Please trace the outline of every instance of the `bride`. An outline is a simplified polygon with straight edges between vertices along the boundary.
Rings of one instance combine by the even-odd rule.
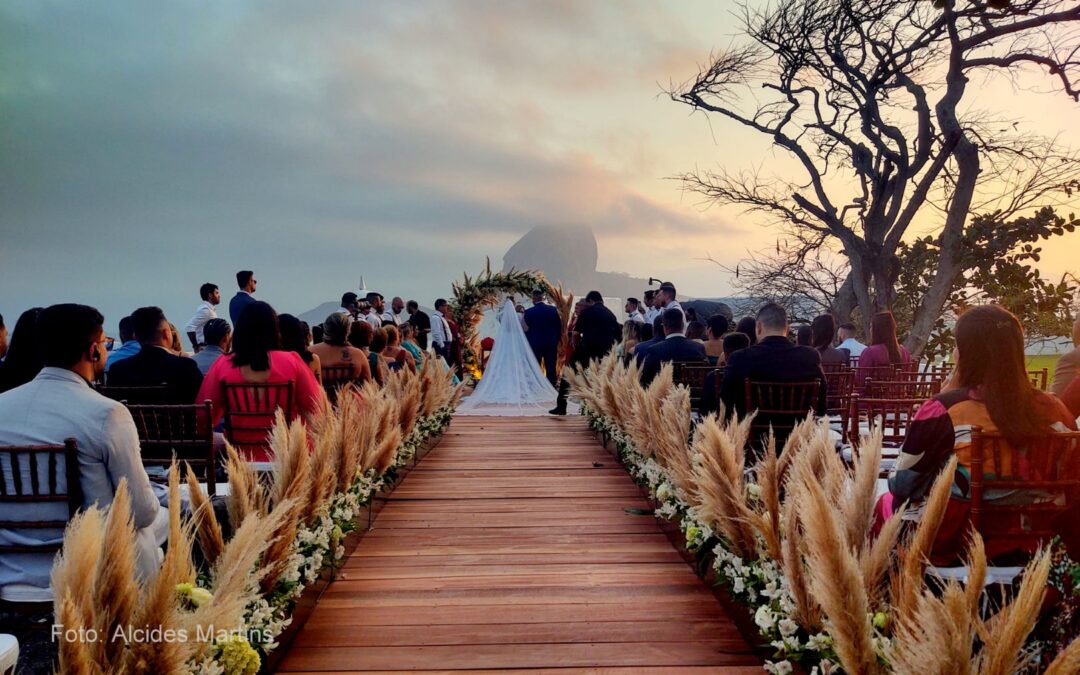
[[[556,399],[558,393],[546,378],[528,343],[513,301],[509,297],[499,312],[499,325],[492,352],[482,378],[472,394],[466,398],[458,408],[457,414],[510,416],[545,415]]]

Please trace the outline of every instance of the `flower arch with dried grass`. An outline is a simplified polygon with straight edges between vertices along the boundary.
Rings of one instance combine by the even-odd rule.
[[[483,272],[474,278],[465,273],[462,281],[452,283],[453,299],[450,306],[454,319],[459,325],[464,373],[479,377],[479,337],[477,329],[485,310],[495,306],[502,294],[515,294],[528,295],[538,288],[550,297],[559,313],[563,328],[558,357],[560,365],[564,363],[568,345],[567,327],[573,305],[573,294],[563,292],[561,285],[552,285],[541,272],[511,270],[502,272],[493,271],[488,257]]]

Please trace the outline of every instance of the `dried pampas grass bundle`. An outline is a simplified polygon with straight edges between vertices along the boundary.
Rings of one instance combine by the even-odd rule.
[[[747,503],[743,467],[744,447],[745,437],[739,435],[743,429],[738,425],[709,416],[697,428],[693,444],[693,487],[690,492],[691,500],[697,507],[700,517],[713,529],[723,534],[732,548],[732,552],[741,557],[750,558],[755,556],[757,547],[753,528],[754,514]]]
[[[190,466],[187,466],[186,479],[189,491],[189,497],[191,510],[199,545],[205,559],[211,564],[217,559],[224,547],[224,537],[211,501],[200,485],[198,480]]]
[[[123,478],[118,485],[106,517],[101,553],[93,572],[93,580],[91,589],[93,626],[101,636],[113,636],[118,628],[124,629],[132,623],[141,593],[140,584],[136,581],[137,551],[127,479]],[[119,663],[125,641],[105,639],[93,643],[91,647],[92,661],[99,663]]]

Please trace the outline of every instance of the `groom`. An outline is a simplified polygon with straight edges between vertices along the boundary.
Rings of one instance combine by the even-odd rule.
[[[537,289],[532,292],[532,307],[524,312],[524,320],[526,328],[526,336],[530,346],[538,362],[542,362],[548,379],[553,387],[557,387],[557,355],[562,332],[562,321],[556,308],[543,302],[544,294],[542,290]]]

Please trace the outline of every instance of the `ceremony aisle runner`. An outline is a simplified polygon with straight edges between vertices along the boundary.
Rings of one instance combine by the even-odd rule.
[[[762,667],[712,594],[671,546],[651,515],[640,515],[650,507],[626,473],[593,437],[583,418],[500,418],[458,417],[438,445],[390,496],[389,501],[334,583],[326,591],[277,669],[282,673],[496,669],[608,669],[759,673]]]

